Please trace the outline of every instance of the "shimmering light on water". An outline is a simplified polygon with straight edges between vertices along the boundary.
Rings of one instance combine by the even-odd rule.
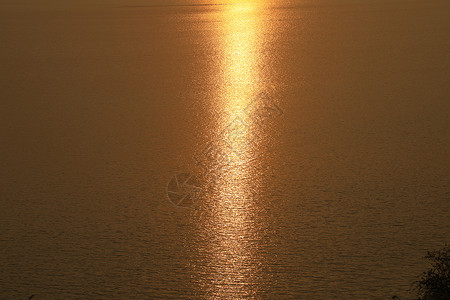
[[[179,0],[43,1],[15,0],[0,3],[1,110],[0,253],[1,299],[54,299],[218,299],[222,298],[303,299],[387,299],[406,290],[425,268],[422,258],[426,250],[439,248],[450,236],[450,135],[448,29],[448,0],[355,1],[351,0],[275,0],[259,1]],[[176,171],[192,174],[198,170],[205,186],[191,210],[175,206],[165,193]],[[242,118],[241,111],[261,95],[273,99],[285,113],[279,119],[269,119],[261,126],[258,114]],[[213,141],[220,143],[206,164],[198,165],[196,158]],[[234,124],[238,131],[232,147],[216,137],[230,129]]]
[[[209,269],[207,276],[199,278],[200,287],[205,290],[199,294],[205,294],[210,298],[236,298],[254,296],[260,288],[258,280],[261,276],[260,264],[264,264],[260,250],[257,224],[256,220],[258,211],[255,207],[253,196],[258,187],[258,180],[251,154],[255,152],[253,139],[255,127],[251,128],[251,119],[245,116],[244,110],[252,101],[262,87],[259,81],[261,58],[263,24],[259,17],[261,5],[256,3],[239,3],[224,6],[220,18],[224,21],[218,23],[217,31],[221,39],[221,45],[224,54],[220,60],[222,74],[219,91],[219,99],[212,99],[223,107],[219,110],[224,112],[224,116],[218,116],[222,121],[216,129],[217,136],[225,128],[230,130],[225,142],[217,145],[227,158],[227,161],[212,162],[215,173],[210,178],[210,185],[208,206],[203,208],[209,211],[199,228],[201,236],[210,237],[200,242],[200,252],[206,252]]]

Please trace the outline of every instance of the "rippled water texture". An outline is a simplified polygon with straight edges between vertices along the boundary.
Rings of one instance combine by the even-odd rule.
[[[450,93],[448,81],[450,73],[449,1],[305,0],[256,1],[208,0],[204,2],[184,1],[42,1],[38,3],[22,0],[0,4],[1,111],[0,132],[2,141],[0,223],[0,299],[25,299],[35,293],[35,299],[364,299],[389,299],[393,294],[406,295],[410,284],[426,268],[425,251],[439,248],[450,240]]]

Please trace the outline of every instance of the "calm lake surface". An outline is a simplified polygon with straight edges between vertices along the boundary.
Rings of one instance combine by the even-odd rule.
[[[389,299],[393,294],[406,295],[411,283],[426,269],[425,251],[439,248],[450,241],[450,2],[446,1],[309,0],[251,1],[212,0],[160,1],[21,1],[0,2],[1,161],[0,176],[0,299],[8,299],[62,299]],[[183,184],[188,175],[190,185]]]

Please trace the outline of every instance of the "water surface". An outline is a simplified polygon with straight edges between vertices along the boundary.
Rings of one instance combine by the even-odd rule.
[[[148,298],[237,299],[242,298],[295,299],[388,299],[394,294],[403,294],[426,266],[422,258],[426,250],[439,248],[450,239],[450,117],[448,77],[450,73],[448,4],[444,1],[189,1],[40,2],[19,1],[0,4],[0,37],[2,118],[0,124],[2,144],[0,222],[0,299],[19,299],[37,293],[36,299],[127,299]],[[200,188],[187,209],[174,205],[166,196],[169,181],[178,172],[190,173]],[[260,100],[273,104],[271,110],[253,111],[249,108],[262,108]]]

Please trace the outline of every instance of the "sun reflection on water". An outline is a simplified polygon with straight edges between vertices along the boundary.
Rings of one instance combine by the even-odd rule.
[[[262,21],[260,17],[261,5],[252,1],[247,3],[237,3],[224,6],[222,13],[223,22],[218,22],[218,30],[222,35],[222,43],[221,84],[216,103],[220,106],[217,110],[224,112],[220,117],[218,132],[226,128],[228,140],[218,146],[227,159],[214,167],[210,180],[208,215],[204,220],[201,229],[208,243],[205,250],[209,253],[206,273],[209,273],[209,280],[202,285],[208,298],[238,298],[251,296],[257,294],[261,259],[258,255],[258,245],[261,234],[258,230],[254,199],[252,195],[257,187],[252,155],[255,150],[253,137],[257,134],[254,127],[250,126],[252,120],[244,117],[243,111],[261,89],[260,82],[260,75],[262,36]]]

